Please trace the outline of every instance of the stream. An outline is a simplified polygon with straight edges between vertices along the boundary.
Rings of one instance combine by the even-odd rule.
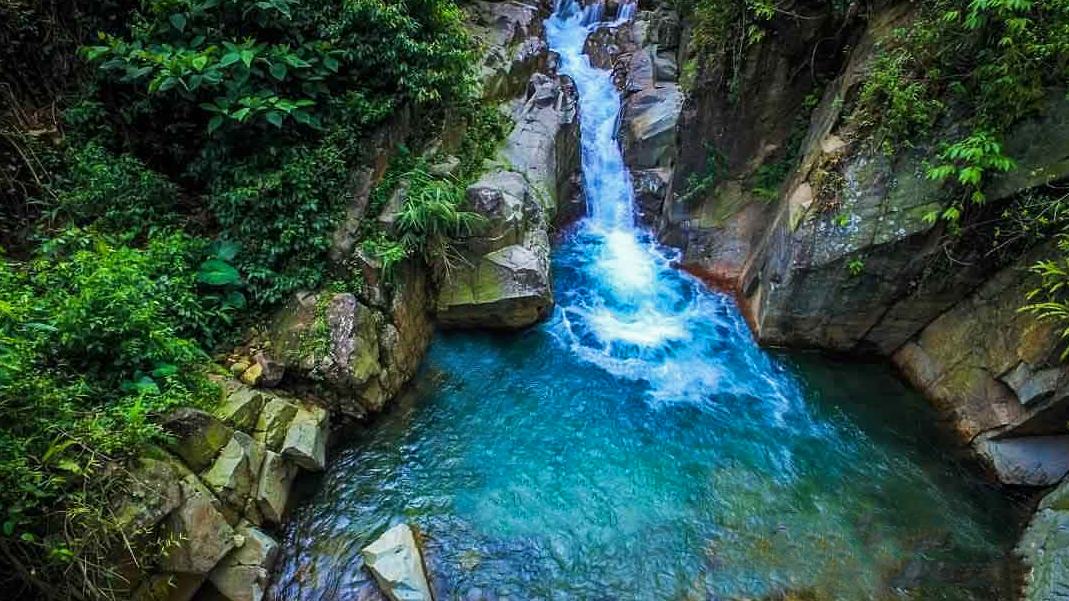
[[[356,428],[334,452],[327,473],[304,483],[307,490],[289,522],[269,598],[279,601],[343,601],[379,598],[358,552],[394,523],[409,522],[423,532],[427,566],[439,601],[446,599],[709,599],[780,598],[814,600],[920,599],[992,601],[1012,598],[1007,553],[1015,535],[1014,510],[998,490],[987,486],[941,434],[935,413],[885,366],[841,362],[816,355],[768,352],[757,346],[733,301],[672,267],[676,255],[635,224],[630,178],[613,135],[621,100],[607,73],[591,67],[581,50],[594,18],[571,0],[564,0],[546,24],[550,47],[560,55],[560,71],[575,79],[582,107],[583,163],[589,215],[572,229],[553,252],[557,307],[547,323],[517,334],[438,333],[412,389],[370,424]]]

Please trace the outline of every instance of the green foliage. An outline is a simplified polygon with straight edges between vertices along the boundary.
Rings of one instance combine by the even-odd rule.
[[[322,285],[331,235],[346,201],[348,174],[361,157],[361,134],[382,123],[401,104],[468,104],[476,89],[473,49],[457,7],[448,0],[409,3],[398,0],[266,0],[249,4],[232,0],[150,0],[124,15],[125,30],[100,35],[99,44],[83,48],[83,55],[98,65],[109,83],[106,92],[125,101],[110,110],[109,119],[137,129],[140,138],[125,141],[137,154],[206,199],[212,217],[244,250],[236,260],[256,305],[275,303],[294,290]],[[175,163],[187,168],[174,174]]]
[[[894,31],[871,65],[852,118],[862,126],[877,128],[889,151],[927,135],[940,112],[949,107],[961,112],[965,122],[979,131],[997,132],[1042,107],[1046,100],[1048,87],[1069,84],[1069,0],[937,0],[923,5],[919,18],[907,28]]]
[[[69,148],[66,162],[69,168],[54,185],[58,208],[62,215],[78,223],[87,224],[92,223],[109,232],[138,234],[151,225],[172,219],[179,197],[178,188],[161,175],[146,168],[142,162],[129,155],[113,156],[97,142],[90,142],[82,146]]]
[[[1069,341],[1069,235],[1064,233],[1059,236],[1058,245],[1061,254],[1060,258],[1039,261],[1030,270],[1040,278],[1040,285],[1028,293],[1027,299],[1030,302],[1019,310],[1033,315],[1039,320],[1052,321],[1062,328],[1059,333],[1062,341]],[[1062,360],[1069,359],[1069,344],[1061,354]]]
[[[927,170],[928,179],[942,182],[954,180],[966,199],[977,204],[982,204],[986,198],[982,190],[986,174],[1007,172],[1016,168],[1016,162],[1003,154],[1001,145],[993,135],[984,131],[976,131],[969,137],[956,143],[945,146],[938,156],[941,162]],[[956,223],[960,218],[963,202],[959,201],[945,208],[942,213],[934,212],[925,215],[924,219],[930,223],[934,223],[941,218],[949,222]]]
[[[684,203],[694,203],[700,201],[703,195],[713,190],[719,182],[723,172],[727,170],[726,158],[712,145],[706,145],[707,154],[705,171],[698,173],[693,173],[688,177],[684,191],[680,195],[679,200]]]
[[[207,242],[174,232],[157,232],[142,250],[120,245],[82,230],[69,230],[56,236],[29,262],[0,261],[0,424],[0,546],[38,572],[40,586],[68,580],[59,574],[73,570],[81,577],[69,586],[102,595],[118,578],[102,560],[115,526],[106,495],[115,482],[101,475],[120,466],[115,462],[130,450],[162,437],[153,417],[177,406],[209,406],[219,394],[203,376],[204,351],[227,321],[226,308],[212,296],[238,284],[232,277],[218,278],[221,249],[213,256]]]
[[[865,264],[863,260],[856,258],[851,260],[847,264],[847,269],[852,277],[857,277],[861,276],[864,272]]]

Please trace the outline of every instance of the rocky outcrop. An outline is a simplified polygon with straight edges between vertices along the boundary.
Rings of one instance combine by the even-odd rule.
[[[218,596],[233,601],[261,601],[278,546],[262,528],[281,523],[298,469],[321,470],[325,464],[325,445],[329,430],[327,410],[301,401],[252,389],[233,380],[221,383],[226,396],[215,415],[188,409],[178,410],[163,421],[176,435],[168,450],[158,449],[145,454],[130,471],[128,493],[120,500],[119,521],[136,557],[139,548],[163,542],[162,557],[155,565],[136,565],[125,571],[134,598],[146,600],[185,601],[192,598],[208,582]]]
[[[494,1],[477,0],[465,7],[468,14],[467,25],[472,34],[481,42],[485,50],[480,77],[482,84],[484,101],[498,101],[509,100],[521,95],[529,79],[535,72],[546,72],[549,58],[549,49],[544,37],[543,21],[549,16],[549,4],[532,0],[516,0]]]
[[[275,317],[269,335],[269,347],[264,352],[285,369],[287,375],[296,385],[307,384],[317,388],[319,393],[330,400],[331,407],[343,414],[356,417],[380,410],[415,373],[429,343],[433,328],[429,313],[429,300],[425,270],[413,261],[397,267],[393,283],[383,281],[374,266],[362,272],[362,284],[356,292],[297,293]]]
[[[918,144],[891,157],[865,136],[859,135],[853,122],[844,118],[844,98],[850,98],[863,78],[878,40],[909,17],[909,5],[900,5],[874,18],[840,78],[830,85],[814,114],[798,168],[781,196],[770,228],[750,257],[739,287],[759,338],[769,344],[818,347],[843,351],[891,354],[933,320],[967,296],[1001,267],[994,256],[979,244],[955,244],[939,224],[932,225],[924,216],[945,206],[947,193],[940,184],[926,177],[926,161],[938,150],[932,145]],[[1062,155],[1069,138],[1069,108],[1064,101],[1050,104],[1047,115],[1015,127],[1006,135],[1005,151],[1021,158],[1018,172],[994,181],[987,191],[987,205],[996,205],[1039,184],[1065,176]],[[934,139],[958,139],[960,134],[951,120]],[[1043,146],[1046,153],[1024,148],[1029,145]],[[1036,127],[1042,127],[1045,136],[1035,137]]]
[[[411,528],[406,524],[400,524],[388,530],[372,543],[360,552],[366,566],[375,578],[383,592],[392,601],[433,601],[424,568],[422,556]]]
[[[437,306],[437,323],[446,327],[520,328],[531,325],[545,316],[553,304],[552,279],[549,260],[550,246],[548,230],[562,204],[570,204],[579,157],[578,112],[574,89],[567,80],[536,72],[530,79],[525,95],[513,103],[512,113],[516,126],[507,138],[495,165],[466,190],[467,209],[482,216],[487,224],[474,235],[458,242],[464,262],[445,273],[440,282]]]
[[[1015,554],[1020,557],[1025,567],[1025,584],[1022,597],[1023,601],[1069,601],[1069,481],[1065,481],[1056,489],[1043,498],[1015,550]]]

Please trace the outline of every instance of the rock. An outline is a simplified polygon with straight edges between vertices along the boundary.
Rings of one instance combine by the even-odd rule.
[[[235,431],[230,441],[224,448],[214,463],[201,477],[202,481],[225,504],[224,511],[231,523],[237,523],[239,517],[243,512],[248,502],[255,494],[266,450],[263,445],[241,431]]]
[[[132,596],[133,601],[189,601],[195,597],[206,579],[204,574],[186,574],[164,573],[150,575]]]
[[[1052,509],[1060,511],[1069,511],[1069,479],[1063,479],[1060,485],[1054,490],[1044,496],[1039,505],[1038,509]]]
[[[361,554],[366,566],[376,579],[382,590],[391,601],[433,601],[424,569],[422,558],[411,528],[405,524],[400,524],[388,530],[373,543],[362,550]]]
[[[648,225],[654,225],[661,212],[661,208],[668,193],[671,175],[671,169],[656,169],[636,171],[632,172],[632,182],[634,189],[636,207],[638,211],[638,219]]]
[[[250,367],[250,363],[241,359],[240,361],[237,361],[230,365],[230,372],[235,376],[240,376]]]
[[[548,237],[533,249],[521,245],[512,245],[484,256],[476,266],[458,268],[443,286],[439,296],[438,321],[442,327],[484,327],[514,329],[532,325],[544,317],[553,305],[551,274],[549,268]]]
[[[269,449],[278,451],[284,442],[291,422],[298,413],[298,405],[279,397],[270,397],[264,406],[257,421],[255,436],[256,440],[260,441]]]
[[[673,166],[676,154],[676,128],[683,105],[684,95],[675,84],[665,84],[661,87],[647,89],[637,93],[628,98],[625,104],[621,130],[621,142],[627,164],[633,169],[648,169]]]
[[[263,367],[259,364],[254,363],[241,374],[241,381],[251,386],[257,385],[263,372]]]
[[[326,464],[326,446],[328,434],[328,413],[325,409],[312,405],[300,406],[288,427],[281,447],[280,454],[290,459],[299,466],[310,471],[322,471]]]
[[[266,451],[256,490],[256,502],[258,510],[264,521],[275,524],[281,524],[286,510],[293,483],[298,471],[297,466],[281,455],[272,451]]]
[[[244,538],[244,544],[235,549],[212,570],[208,578],[219,593],[225,598],[231,601],[262,601],[270,578],[270,571],[278,554],[278,544],[269,536],[261,530],[246,524],[238,526],[238,534]]]
[[[178,461],[161,449],[153,448],[143,453],[129,472],[128,485],[121,499],[114,500],[119,508],[116,514],[116,521],[125,536],[130,539],[134,539],[153,528],[181,503],[181,489],[178,482],[189,472]]]
[[[189,408],[180,408],[165,416],[161,424],[164,430],[174,438],[173,442],[168,444],[168,448],[182,459],[193,471],[200,471],[209,466],[223,447],[229,442],[233,431],[215,416],[200,410]]]
[[[1069,471],[1069,435],[989,440],[981,442],[976,446],[978,450],[992,466],[996,473],[1000,482],[1013,485],[1040,486],[1048,486],[1059,482]]]
[[[261,350],[254,357],[256,364],[260,367],[261,373],[257,381],[257,385],[267,388],[272,388],[278,385],[281,381],[284,375],[285,365],[276,361]]]
[[[548,46],[542,38],[543,22],[548,15],[548,5],[513,1],[496,2],[486,1],[476,1],[464,6],[470,15],[465,23],[484,50],[481,75],[483,98],[488,101],[497,101],[511,99],[521,94],[532,73],[546,70],[549,56]]]
[[[1052,322],[1038,322],[1031,314],[1018,312],[1028,293],[1039,286],[1039,278],[1027,269],[1038,261],[1055,256],[1056,248],[1041,245],[992,276],[971,294],[925,326],[918,335],[895,352],[893,359],[908,380],[922,392],[965,441],[972,441],[985,432],[998,432],[1000,437],[1062,434],[1069,417],[1069,367],[1059,360],[1061,344],[1060,330]]]
[[[166,555],[160,562],[160,567],[166,572],[206,575],[236,544],[236,533],[222,512],[222,504],[195,475],[189,474],[181,481],[182,503],[164,522],[163,539],[175,541],[175,545],[166,550]]]
[[[1050,509],[1040,509],[1033,516],[1015,551],[1026,568],[1023,601],[1069,601],[1069,512]]]
[[[465,248],[474,252],[487,253],[521,242],[527,221],[525,207],[528,196],[528,186],[523,174],[511,171],[490,171],[466,189],[466,197],[469,210],[482,216],[486,221],[486,225],[474,236],[467,238],[463,242]]]
[[[679,73],[674,52],[663,51],[659,51],[653,61],[656,80],[659,82],[674,82],[678,80]]]
[[[239,386],[225,398],[215,413],[218,417],[233,427],[244,431],[251,432],[255,430],[259,416],[266,402],[265,396],[257,390],[243,386]]]
[[[457,171],[461,164],[460,159],[451,155],[443,158],[441,161],[430,166],[428,170],[430,174],[439,177],[446,177],[453,176]]]

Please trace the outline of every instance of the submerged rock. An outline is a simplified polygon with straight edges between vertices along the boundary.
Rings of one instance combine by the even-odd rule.
[[[381,589],[391,601],[433,601],[424,568],[421,554],[411,528],[406,524],[400,524],[388,530],[374,542],[360,551],[366,566],[376,579]]]

